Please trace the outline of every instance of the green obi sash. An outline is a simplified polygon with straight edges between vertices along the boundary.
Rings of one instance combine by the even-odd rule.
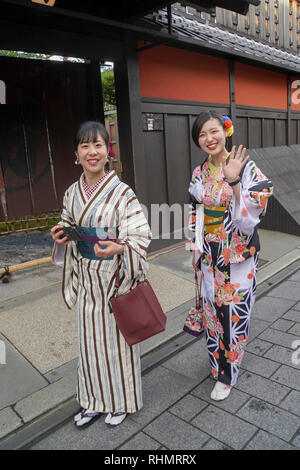
[[[118,237],[119,232],[117,228],[111,228],[107,227],[101,228],[76,226],[75,228],[82,238],[83,239],[77,242],[77,246],[80,253],[84,258],[95,260],[113,260],[113,255],[107,258],[97,257],[94,252],[94,244],[102,240],[105,241],[115,241]],[[105,245],[100,245],[101,248],[105,248]]]

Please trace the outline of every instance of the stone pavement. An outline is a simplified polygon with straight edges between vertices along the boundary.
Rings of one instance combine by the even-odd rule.
[[[128,417],[119,428],[111,430],[104,424],[104,417],[86,430],[78,431],[71,420],[30,448],[42,450],[56,449],[153,450],[242,449],[291,450],[300,448],[300,267],[297,272],[258,300],[253,311],[249,345],[246,351],[238,383],[224,402],[214,402],[209,396],[214,384],[210,374],[204,337],[195,341],[188,347],[154,368],[143,377],[144,399],[144,408],[137,413]],[[298,358],[292,356],[295,341],[299,347]]]
[[[221,403],[213,402],[209,397],[213,384],[210,374],[204,338],[195,339],[186,334],[181,334],[183,321],[193,301],[194,291],[189,255],[183,248],[156,257],[150,261],[150,279],[168,317],[167,330],[142,344],[144,407],[141,411],[127,418],[120,428],[110,430],[101,419],[81,433],[73,425],[71,417],[79,407],[74,398],[77,356],[77,335],[74,314],[64,307],[60,295],[60,273],[57,267],[46,266],[16,275],[12,283],[0,286],[0,337],[6,346],[6,365],[0,365],[0,449],[30,448],[35,449],[163,449],[216,449],[220,448],[243,449],[295,449],[300,447],[299,425],[300,381],[300,354],[292,348],[300,348],[300,259],[299,238],[268,231],[260,231],[262,243],[261,259],[266,261],[258,271],[258,298],[253,312],[249,342],[238,383],[227,400]],[[45,432],[51,433],[43,439]]]

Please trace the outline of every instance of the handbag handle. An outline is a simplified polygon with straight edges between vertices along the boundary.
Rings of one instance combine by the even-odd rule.
[[[125,245],[130,249],[137,253],[143,260],[146,260],[146,258],[142,255],[126,241],[125,242],[121,242],[121,241],[117,239],[113,241],[121,245]],[[120,285],[120,280],[119,267],[119,263],[120,255],[118,255],[118,260],[117,265],[116,276],[115,289],[115,293],[116,293]],[[140,262],[140,266],[141,268],[141,264]]]
[[[196,270],[194,271],[195,275],[195,281],[196,299],[196,308],[199,308],[201,304],[201,277],[199,283],[197,271]]]

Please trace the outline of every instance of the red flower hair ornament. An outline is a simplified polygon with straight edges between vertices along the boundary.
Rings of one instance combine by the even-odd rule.
[[[233,136],[232,135],[234,131],[234,127],[231,120],[228,116],[222,116],[222,118],[224,122],[225,127],[227,131],[227,137]]]

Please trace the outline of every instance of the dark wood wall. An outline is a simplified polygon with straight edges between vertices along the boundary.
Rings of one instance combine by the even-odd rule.
[[[296,144],[300,142],[300,112],[293,112],[289,114],[287,111],[283,111],[242,107],[237,107],[236,112],[236,127],[235,140],[239,141],[249,148],[257,148]]]
[[[93,75],[92,64],[58,62],[0,57],[0,79],[6,84],[6,104],[0,104],[0,162],[3,175],[8,213],[8,218],[30,215],[60,209],[65,190],[80,174],[79,168],[74,165],[73,137],[77,126],[82,121],[96,117],[94,103],[100,102],[93,99]],[[4,215],[0,210],[0,215],[3,220]]]
[[[191,131],[194,120],[202,110],[213,109],[222,114],[231,115],[230,106],[220,104],[208,103],[177,102],[173,100],[167,100],[151,98],[142,98],[142,110],[144,122],[149,118],[162,123],[161,130],[148,130],[144,124],[144,136],[146,148],[148,179],[156,183],[149,186],[149,200],[156,202],[167,202],[171,204],[175,202],[184,203],[187,196],[180,186],[188,185],[192,170],[202,161],[204,155],[194,143],[191,137]],[[288,127],[288,112],[268,109],[236,106],[236,117],[234,121],[235,130],[234,135],[227,144],[231,145],[234,137],[234,144],[242,144],[249,149],[267,147],[291,145],[300,143],[300,112],[293,112],[290,116],[290,123]],[[290,139],[287,135],[290,127]]]
[[[176,102],[175,100],[167,100],[151,98],[142,98],[142,110],[144,126],[143,134],[145,143],[146,155],[147,180],[149,204],[171,204],[178,203],[183,205],[188,203],[188,189],[192,172],[195,167],[201,164],[206,155],[193,143],[191,136],[191,130],[194,121],[201,111],[208,109],[213,109],[222,114],[231,115],[231,109],[229,105],[210,103]],[[249,149],[257,149],[267,147],[288,146],[288,131],[290,127],[290,144],[300,144],[300,112],[293,112],[288,115],[288,111],[236,106],[236,112],[234,140],[234,144],[242,144]],[[278,231],[278,222],[273,219],[279,215],[275,201],[270,207],[271,215],[261,224],[263,228],[272,229],[276,226]],[[289,225],[282,218],[281,230],[290,233],[298,234],[297,223],[290,218]],[[150,127],[154,126],[154,130],[147,130],[147,118],[152,120]],[[153,249],[163,246],[154,240]],[[228,142],[228,149],[231,149],[233,137]],[[291,124],[288,127],[288,116]],[[175,238],[172,243],[179,242]],[[182,220],[183,226],[186,221]]]

